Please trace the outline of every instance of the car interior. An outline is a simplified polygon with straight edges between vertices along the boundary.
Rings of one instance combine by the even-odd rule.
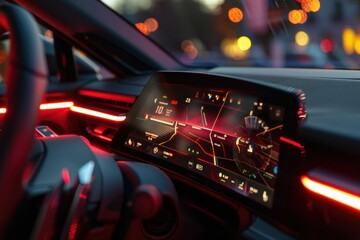
[[[355,51],[360,50],[356,36],[349,33],[352,22],[341,20],[329,27],[335,35],[344,21],[343,51],[336,37],[321,39],[316,51],[295,50],[287,51],[275,42],[293,33],[289,25],[306,29],[314,40],[319,29],[310,29],[318,20],[314,16],[326,11],[325,1],[311,0],[264,1],[260,0],[224,1],[191,0],[76,0],[14,0],[0,2],[0,131],[0,239],[302,239],[360,239],[360,203],[360,126],[360,74],[357,66],[360,60],[345,46],[349,38],[355,40]],[[221,21],[212,22],[210,15],[218,19],[224,18],[238,31],[253,29],[252,46],[248,37],[240,37],[236,43],[240,49],[224,47],[222,53],[214,50],[234,43],[229,40],[211,50],[208,44],[219,41],[221,31],[230,31]],[[285,63],[258,60],[256,56],[282,50]],[[343,1],[329,0],[329,6],[344,11],[359,3],[349,0]],[[262,25],[251,15],[255,8],[259,17],[264,10],[267,17]],[[138,16],[153,9],[153,17],[138,23]],[[184,27],[189,25],[198,39],[179,37],[189,33]],[[292,16],[308,17],[294,24]],[[179,12],[189,12],[185,19]],[[311,62],[321,58],[321,65]],[[252,22],[242,22],[244,18],[251,18]],[[260,25],[268,30],[262,33]],[[217,4],[217,9],[209,7]]]

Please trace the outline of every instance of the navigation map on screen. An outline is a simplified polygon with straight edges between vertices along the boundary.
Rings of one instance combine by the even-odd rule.
[[[282,130],[284,108],[264,102],[257,96],[247,93],[223,89],[215,89],[191,88],[180,85],[160,83],[152,92],[137,114],[135,119],[130,119],[131,129],[125,141],[126,146],[183,167],[202,175],[269,207],[271,207],[278,167],[281,128]]]

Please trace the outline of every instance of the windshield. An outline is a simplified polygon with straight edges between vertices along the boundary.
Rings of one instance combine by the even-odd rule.
[[[101,0],[107,5],[131,22],[137,29],[157,43],[182,63],[187,65],[246,66],[277,67],[332,68],[343,69],[358,69],[360,56],[360,0],[354,0],[221,0]]]

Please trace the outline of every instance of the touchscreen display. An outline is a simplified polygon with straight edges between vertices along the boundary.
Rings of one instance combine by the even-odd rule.
[[[272,206],[275,182],[277,177],[280,142],[280,134],[283,126],[284,108],[280,106],[274,105],[262,100],[261,96],[236,90],[195,87],[164,83],[159,83],[152,86],[151,91],[147,92],[147,99],[127,120],[130,129],[124,143],[126,148],[131,148],[187,169],[203,176],[268,207]]]

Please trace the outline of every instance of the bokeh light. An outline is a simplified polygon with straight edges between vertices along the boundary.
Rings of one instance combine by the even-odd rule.
[[[334,50],[335,48],[335,44],[333,40],[328,38],[324,38],[326,39],[322,39],[320,43],[320,48],[324,53],[328,53]]]
[[[128,12],[133,13],[150,10],[154,5],[156,3],[152,0],[130,0],[132,1],[124,0],[99,0],[101,1],[106,5],[113,9],[115,9],[120,13]]]
[[[295,24],[304,24],[307,20],[307,14],[304,10],[300,9],[301,10],[291,10],[288,15],[288,19],[290,23]]]
[[[235,8],[231,8],[228,12],[228,16],[230,20],[231,21],[235,23],[236,23],[240,22],[243,18],[243,13],[241,9],[234,7]]]
[[[319,0],[302,0],[301,5],[302,9],[306,12],[318,12],[320,9],[321,5]]]
[[[288,17],[289,21],[293,24],[298,24],[300,23],[302,19],[302,15],[300,11],[296,10],[293,10],[289,12]]]
[[[154,32],[158,29],[159,25],[157,20],[154,18],[149,18],[147,19],[146,19],[144,23],[146,26],[148,31],[150,32]]]
[[[300,31],[296,33],[295,37],[295,41],[297,45],[304,47],[308,45],[309,41],[310,40],[308,35],[307,33],[303,31]]]
[[[299,11],[301,15],[301,19],[299,23],[300,24],[304,24],[307,20],[307,13],[303,10],[298,10],[298,13]]]
[[[145,35],[149,35],[149,31],[145,23],[139,22],[140,23],[136,23],[135,26],[139,31]]]
[[[46,30],[44,36],[45,34],[45,37],[51,40],[53,40],[53,32],[50,30]]]
[[[354,49],[357,54],[360,54],[360,35],[356,35],[354,41],[355,39],[354,44]]]
[[[238,46],[241,50],[246,51],[250,49],[252,45],[252,43],[250,39],[246,36],[242,36],[238,38],[237,42]]]
[[[181,42],[181,47],[185,53],[189,58],[193,60],[194,59],[198,56],[198,50],[194,43],[190,40],[185,40]]]
[[[348,27],[343,30],[342,38],[343,44],[343,46],[344,52],[349,55],[353,54],[354,50],[355,34],[355,32],[350,28]]]
[[[245,51],[241,49],[240,48],[238,44],[238,39],[224,39],[221,44],[221,49],[224,55],[229,58],[235,60],[243,60],[249,57],[249,51]]]
[[[309,1],[309,7],[311,12],[318,12],[320,9],[320,1],[318,0],[311,0],[313,1]]]
[[[310,0],[303,0],[303,2],[301,4],[301,8],[306,12],[310,12],[310,8],[308,2]]]
[[[206,9],[209,11],[214,13],[219,11],[221,9],[221,5],[223,5],[225,1],[226,0],[193,0],[199,3]]]

